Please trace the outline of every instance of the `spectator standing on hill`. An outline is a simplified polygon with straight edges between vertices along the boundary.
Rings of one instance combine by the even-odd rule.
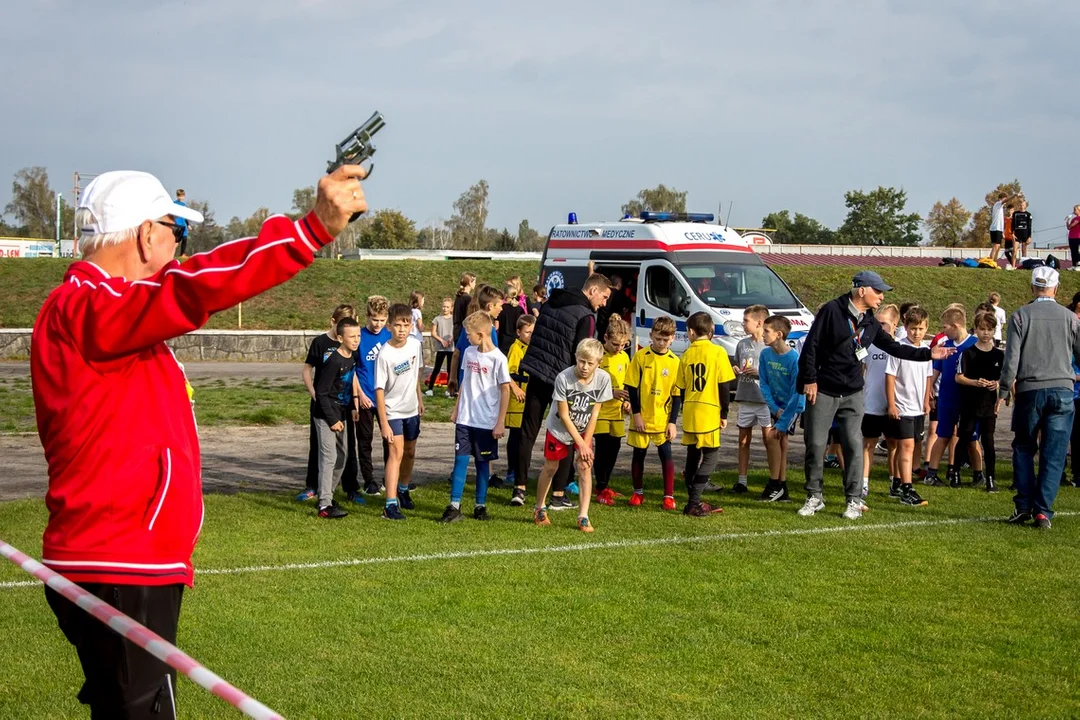
[[[991,219],[989,230],[991,245],[991,251],[990,258],[996,262],[1000,253],[1002,244],[1004,238],[1005,220],[1005,205],[1015,196],[1011,196],[1007,193],[1003,192],[999,194],[998,199],[993,205],[991,209]]]
[[[1019,245],[1017,258],[1021,261],[1028,257],[1028,245],[1030,241],[1032,232],[1032,215],[1027,209],[1028,205],[1026,199],[1021,197],[1019,203],[1019,210],[1015,210],[1012,215],[1012,228],[1016,243]]]
[[[1080,205],[1075,205],[1072,214],[1066,218],[1066,226],[1068,233],[1068,240],[1073,271],[1080,269]]]
[[[993,308],[993,314],[997,324],[994,333],[993,339],[995,347],[1000,348],[1003,343],[1003,335],[1002,330],[1007,321],[1007,315],[1005,310],[1001,306],[1001,295],[996,291],[989,294],[988,301]]]
[[[158,179],[146,172],[103,172],[82,191],[75,214],[80,258],[68,266],[63,283],[48,296],[35,321],[30,360],[37,425],[50,473],[46,504],[50,515],[43,539],[43,563],[175,644],[183,589],[193,583],[192,556],[203,520],[200,445],[186,379],[166,341],[202,327],[212,315],[288,280],[313,262],[315,253],[345,228],[351,216],[368,209],[359,181],[366,172],[358,166],[344,166],[319,181],[314,209],[296,222],[277,215],[264,222],[257,237],[233,241],[190,259],[181,267],[174,258],[182,235],[175,219],[202,222],[202,214],[174,203]],[[75,646],[86,679],[78,696],[93,717],[175,717],[175,671],[46,586],[44,593],[66,638]]]
[[[576,363],[576,350],[580,342],[594,337],[596,326],[595,312],[605,304],[610,293],[610,283],[604,275],[590,274],[581,290],[556,289],[543,307],[535,324],[531,341],[520,364],[519,371],[528,375],[529,379],[522,416],[519,458],[511,504],[521,506],[525,501],[526,487],[534,444],[552,401],[557,375]],[[569,472],[568,466],[564,472],[556,473],[550,509],[562,509],[574,507],[564,494]]]
[[[1014,480],[1016,492],[1014,499],[1015,511],[1008,521],[1014,524],[1025,524],[1034,519],[1036,528],[1049,529],[1053,515],[1053,506],[1065,468],[1066,453],[1072,428],[1074,410],[1073,393],[1075,378],[1073,363],[1080,363],[1080,321],[1075,314],[1056,302],[1059,273],[1044,265],[1033,270],[1031,285],[1034,301],[1015,310],[1009,320],[1008,340],[998,393],[1000,398],[1007,398],[1015,381],[1015,398],[1012,425],[1015,435],[1013,443]],[[1033,470],[1036,451],[1040,453],[1038,474]]]
[[[187,219],[180,215],[175,215],[175,222],[178,228],[182,228],[182,234],[180,240],[179,257],[186,257],[186,245],[189,235],[190,230]],[[185,190],[177,188],[175,204],[186,208],[186,195]]]
[[[892,290],[877,273],[865,270],[855,274],[850,292],[822,306],[805,340],[799,362],[798,390],[806,396],[805,427],[805,469],[807,501],[798,513],[804,516],[813,515],[826,506],[822,498],[824,453],[830,429],[835,417],[844,461],[844,484],[847,506],[843,516],[848,519],[860,518],[863,506],[861,497],[862,453],[861,425],[864,411],[863,385],[863,363],[872,345],[897,358],[918,361],[946,358],[954,350],[939,347],[931,349],[902,345],[885,333],[873,313],[883,300],[885,292]]]

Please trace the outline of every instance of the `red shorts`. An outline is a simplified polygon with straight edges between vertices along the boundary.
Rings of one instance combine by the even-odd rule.
[[[566,445],[547,431],[544,446],[544,459],[552,461],[561,461],[569,457],[572,449],[571,445]]]

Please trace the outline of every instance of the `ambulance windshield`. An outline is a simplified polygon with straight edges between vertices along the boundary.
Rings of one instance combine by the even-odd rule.
[[[680,269],[699,298],[711,307],[742,308],[752,304],[761,304],[773,310],[799,308],[799,302],[775,273],[764,264],[730,264],[722,263],[694,263],[680,264]]]

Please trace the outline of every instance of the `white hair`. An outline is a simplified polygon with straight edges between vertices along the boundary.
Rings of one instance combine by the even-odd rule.
[[[137,227],[114,232],[97,234],[91,233],[83,233],[81,229],[91,225],[95,220],[92,211],[87,208],[78,208],[75,213],[75,224],[80,230],[78,241],[79,254],[85,256],[108,246],[117,245],[137,237]]]

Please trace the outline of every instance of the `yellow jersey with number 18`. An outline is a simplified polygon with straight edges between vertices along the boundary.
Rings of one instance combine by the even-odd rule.
[[[683,399],[682,422],[683,431],[687,433],[709,433],[720,429],[721,413],[719,395],[719,385],[736,379],[726,351],[706,338],[697,338],[682,355],[676,386]]]
[[[651,347],[637,351],[630,362],[624,382],[625,386],[638,388],[641,405],[641,412],[645,425],[645,433],[662,433],[667,428],[671,397],[679,367],[679,358],[670,351],[662,355],[653,352]]]

